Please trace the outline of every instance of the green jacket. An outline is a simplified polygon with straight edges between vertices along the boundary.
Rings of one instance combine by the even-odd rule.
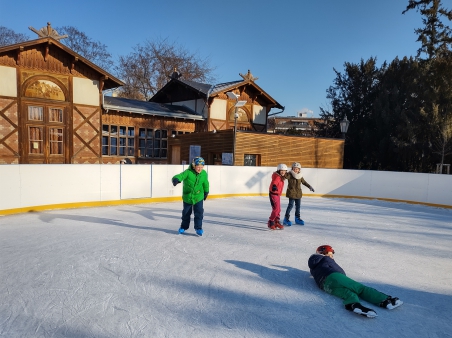
[[[203,169],[198,175],[195,170],[190,167],[190,168],[179,174],[174,176],[172,179],[177,178],[181,182],[183,182],[183,191],[182,198],[184,202],[193,205],[204,199],[204,193],[209,193],[209,185],[207,172]]]
[[[311,189],[311,187],[303,178],[301,173],[297,174],[296,174],[292,171],[290,171],[285,174],[285,178],[288,180],[288,184],[286,192],[286,197],[294,199],[298,199],[302,198],[302,194],[301,183],[310,189]]]

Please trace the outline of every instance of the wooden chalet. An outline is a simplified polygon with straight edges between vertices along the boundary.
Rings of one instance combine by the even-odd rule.
[[[173,74],[172,79],[158,92],[149,100],[153,102],[182,105],[186,106],[205,117],[205,123],[204,128],[197,128],[198,132],[182,135],[178,134],[168,140],[168,163],[177,164],[190,161],[190,146],[199,146],[202,154],[208,164],[225,164],[225,158],[232,159],[231,165],[275,166],[279,163],[286,163],[299,162],[306,167],[331,168],[343,168],[343,140],[308,137],[276,135],[267,133],[267,120],[271,109],[285,109],[280,104],[255,83],[257,79],[248,71],[246,75],[240,74],[243,80],[211,85],[180,79],[177,73]],[[235,108],[238,101],[243,101],[240,107]],[[234,93],[236,98],[232,95],[227,95],[228,91]]]
[[[167,163],[167,140],[170,135],[190,133],[204,128],[205,120],[201,115],[184,106],[170,105],[104,96],[102,92],[122,86],[123,82],[64,45],[59,40],[65,37],[58,34],[49,24],[40,30],[32,29],[39,37],[38,39],[0,47],[0,164],[52,164],[75,163],[119,163],[123,161],[135,163]]]
[[[113,88],[123,85],[121,81],[64,45],[59,41],[62,37],[49,24],[39,31],[32,29],[39,35],[38,39],[0,47],[0,164],[85,163],[101,163],[101,106],[102,90]]]

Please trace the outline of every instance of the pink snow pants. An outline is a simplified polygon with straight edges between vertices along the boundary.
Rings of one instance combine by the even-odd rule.
[[[272,208],[272,210],[271,214],[269,218],[269,221],[275,221],[275,219],[280,219],[281,205],[280,199],[280,195],[269,193],[269,197]]]

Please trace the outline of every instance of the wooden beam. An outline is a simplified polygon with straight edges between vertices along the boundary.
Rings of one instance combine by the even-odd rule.
[[[106,79],[107,81],[109,77],[107,76],[103,76],[100,78],[99,89],[100,93],[102,93],[104,86]]]
[[[21,52],[25,49],[23,48],[25,47],[21,46],[16,50],[16,64],[19,65],[20,61]]]
[[[79,62],[78,61],[78,57],[74,57],[72,61],[71,66],[70,72],[72,73],[75,68],[75,63]]]
[[[48,42],[45,47],[44,59],[45,63],[47,60],[48,54],[49,56],[50,42]]]

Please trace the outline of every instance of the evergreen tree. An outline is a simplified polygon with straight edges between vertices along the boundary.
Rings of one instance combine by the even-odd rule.
[[[415,29],[415,32],[418,36],[417,41],[421,42],[421,46],[418,50],[418,58],[423,52],[427,55],[429,59],[439,56],[443,56],[449,54],[452,43],[452,31],[450,27],[442,22],[440,18],[445,17],[448,21],[452,21],[452,10],[445,9],[442,5],[440,0],[409,0],[409,3],[403,14],[410,10],[414,9],[422,14],[424,27],[422,28]]]
[[[376,58],[371,58],[367,61],[361,60],[360,64],[354,64],[346,62],[344,65],[344,74],[334,69],[336,76],[334,83],[327,91],[327,98],[331,100],[331,112],[321,109],[321,116],[323,120],[323,126],[317,125],[321,128],[318,134],[320,136],[326,136],[327,132],[329,137],[340,137],[340,130],[339,123],[346,116],[350,123],[350,127],[346,136],[346,148],[344,158],[344,168],[364,168],[369,169],[373,168],[373,162],[372,155],[375,144],[375,139],[379,135],[375,135],[376,127],[372,108],[376,96],[381,74],[381,70],[376,67]]]

